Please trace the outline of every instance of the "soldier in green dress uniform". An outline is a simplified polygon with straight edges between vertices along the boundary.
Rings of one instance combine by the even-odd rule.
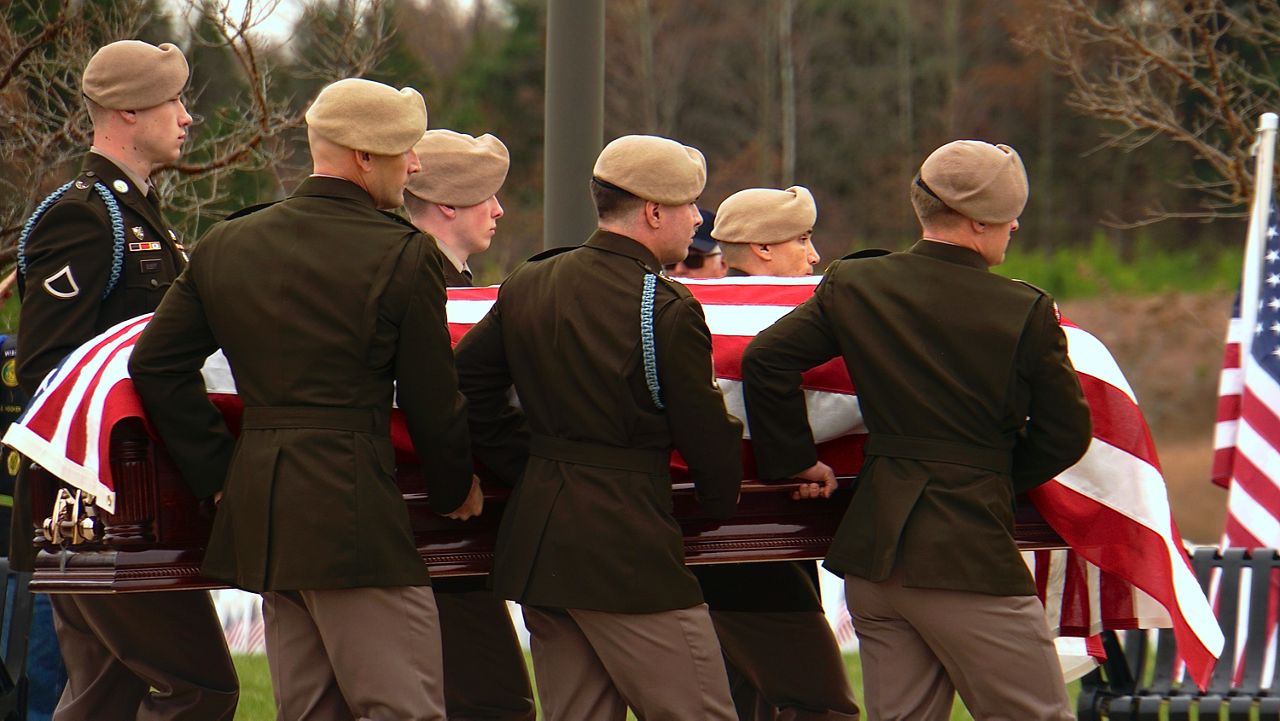
[[[686,458],[703,508],[716,518],[733,514],[741,480],[741,425],[728,414],[713,380],[709,333],[699,304],[684,287],[661,276],[662,265],[683,259],[700,217],[694,204],[705,183],[705,162],[700,152],[663,137],[627,136],[609,143],[596,162],[592,187],[600,228],[581,246],[542,253],[518,268],[504,283],[490,312],[464,336],[456,350],[461,383],[471,405],[472,434],[481,461],[516,484],[499,530],[492,582],[495,593],[524,605],[542,709],[550,721],[589,719],[622,720],[629,705],[640,718],[734,719],[718,642],[696,581],[684,564],[682,532],[672,515],[669,463],[673,446]],[[519,397],[521,411],[509,404],[512,386]]]
[[[489,248],[503,209],[497,197],[509,170],[509,154],[504,144],[491,134],[475,137],[445,129],[428,130],[414,148],[422,169],[408,180],[404,203],[415,226],[433,238],[444,257],[445,286],[464,287],[473,285],[468,258]],[[440,619],[444,662],[446,706],[450,720],[534,721],[536,710],[524,655],[504,600],[487,589],[484,576],[437,579],[433,583]]]
[[[86,65],[81,86],[94,127],[93,142],[79,175],[43,202],[24,229],[19,244],[19,288],[22,298],[16,374],[24,393],[33,394],[45,376],[82,343],[118,323],[154,310],[186,264],[183,247],[161,212],[150,173],[178,159],[191,121],[180,97],[188,78],[188,64],[177,46],[126,40],[103,46]],[[187,718],[232,719],[238,698],[238,684],[218,619],[207,591],[122,594],[54,594],[54,619],[69,678],[54,718],[61,719]],[[32,540],[39,519],[32,519],[28,485],[21,475],[16,488],[12,546],[14,568],[31,571],[35,552]]]
[[[1050,479],[1080,458],[1091,440],[1090,417],[1052,298],[1040,289],[990,273],[989,267],[1001,262],[1029,193],[1023,164],[1012,147],[960,140],[939,148],[926,159],[909,192],[924,232],[909,251],[833,262],[812,298],[757,336],[744,354],[743,371],[748,418],[761,474],[770,478],[800,477],[803,497],[825,497],[835,485],[831,469],[817,460],[799,385],[802,371],[842,356],[853,380],[869,436],[854,496],[828,553],[825,567],[845,577],[847,602],[859,638],[867,713],[875,719],[947,719],[956,689],[975,718],[1068,719],[1072,717],[1054,645],[1033,582],[1013,538],[1013,497]]]
[[[314,171],[287,200],[232,216],[209,231],[135,346],[129,372],[154,424],[196,495],[220,500],[202,571],[206,575],[263,595],[267,653],[280,718],[445,719],[438,621],[428,573],[415,545],[407,507],[395,481],[395,457],[389,432],[393,396],[404,414],[435,511],[463,518],[479,512],[479,486],[472,478],[464,402],[458,391],[446,321],[440,254],[428,237],[388,210],[401,206],[406,179],[419,168],[412,147],[426,129],[426,107],[418,92],[361,79],[345,79],[324,87],[306,114]],[[206,357],[220,347],[230,364],[244,409],[240,438],[234,440],[218,411],[208,400],[200,371]]]

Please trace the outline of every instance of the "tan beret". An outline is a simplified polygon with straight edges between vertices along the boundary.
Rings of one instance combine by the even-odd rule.
[[[742,243],[773,244],[795,239],[813,228],[817,217],[816,204],[809,190],[799,185],[784,190],[753,188],[740,191],[726,198],[717,210],[712,237],[723,243]]]
[[[395,89],[382,83],[359,78],[349,78],[334,82],[322,89],[306,113],[305,119],[310,129],[329,141],[350,149],[380,155],[399,155],[410,149],[422,137],[427,125],[427,110],[422,95],[412,88]]]
[[[962,140],[949,143],[935,150],[924,162],[920,170],[920,177],[929,192],[950,208],[967,217],[985,223],[1007,223],[1017,218],[1025,206],[1028,195],[1028,181],[1023,164],[1017,152],[1007,145],[993,145],[982,141]]]
[[[509,167],[509,153],[505,145],[493,135],[485,134],[478,138],[446,129],[428,130],[414,146],[421,168],[420,172],[411,175],[406,189],[414,195],[429,202],[458,207],[470,207],[483,202],[496,194],[505,180]]]
[[[86,66],[82,77],[81,90],[84,95],[102,107],[118,110],[140,110],[154,107],[178,96],[186,85],[189,75],[188,63],[180,49],[171,43],[164,43],[158,46],[136,40],[122,40],[104,46],[93,55]]]
[[[662,137],[643,135],[630,135],[616,138],[602,150],[594,166],[593,175],[596,179],[631,193],[643,199],[666,205],[681,205],[693,202],[704,190],[706,179],[706,164],[704,156],[699,150]]]

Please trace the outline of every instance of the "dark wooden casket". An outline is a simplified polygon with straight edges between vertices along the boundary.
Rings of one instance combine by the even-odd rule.
[[[167,455],[143,433],[137,420],[118,424],[112,436],[110,461],[116,486],[115,513],[97,510],[97,541],[56,545],[47,542],[37,527],[31,529],[41,550],[31,588],[40,592],[117,592],[215,588],[222,585],[201,576],[199,570],[212,519],[202,510]],[[687,563],[696,564],[823,558],[852,494],[848,478],[831,500],[794,501],[789,497],[794,485],[745,481],[737,514],[729,520],[710,519],[700,511],[690,483],[675,483],[674,511],[683,528]],[[478,518],[459,523],[433,513],[417,470],[402,472],[398,480],[411,516],[419,551],[433,576],[477,575],[489,572],[495,538],[507,494],[506,488],[487,488],[484,513]],[[1063,542],[1027,501],[1017,507],[1016,536],[1022,550],[1064,547]],[[40,525],[53,512],[53,497],[62,483],[40,468],[31,473],[34,520]]]

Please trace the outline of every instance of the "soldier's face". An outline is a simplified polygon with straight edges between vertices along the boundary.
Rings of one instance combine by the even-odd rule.
[[[497,220],[503,216],[504,211],[495,194],[483,202],[472,206],[456,208],[456,216],[454,222],[457,232],[457,237],[469,254],[482,252],[488,248],[496,231]]]
[[[133,111],[136,121],[134,136],[134,144],[140,154],[157,167],[176,161],[181,155],[182,148],[187,136],[187,130],[192,123],[192,116],[188,114],[182,101],[178,96],[158,105],[144,110]]]
[[[365,176],[366,188],[378,208],[388,210],[402,206],[404,199],[404,189],[410,175],[419,171],[421,166],[416,154],[410,149],[399,155],[391,156],[368,154],[370,169]]]
[[[688,255],[689,243],[695,229],[703,222],[695,201],[684,205],[674,206],[660,205],[659,210],[662,214],[665,257],[657,259],[665,265],[680,262]]]
[[[769,268],[771,275],[788,277],[797,277],[811,275],[816,265],[822,259],[812,244],[812,231],[808,231],[797,238],[768,246],[771,257]]]

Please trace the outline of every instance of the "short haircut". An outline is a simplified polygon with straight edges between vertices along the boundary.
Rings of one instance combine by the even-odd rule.
[[[632,193],[612,185],[604,183],[593,177],[590,183],[592,198],[596,208],[598,218],[602,220],[613,220],[629,214],[643,207],[645,201]]]
[[[422,199],[415,195],[410,191],[404,192],[404,206],[411,216],[417,216],[427,210],[433,203]]]
[[[912,181],[910,188],[910,200],[916,215],[922,227],[929,228],[949,228],[954,227],[966,218],[945,204],[928,190],[917,172]]]
[[[720,245],[726,264],[732,267],[741,267],[745,261],[749,261],[754,255],[751,249],[751,243],[721,243]]]
[[[91,99],[86,95],[82,95],[91,123],[96,126],[109,110]]]

